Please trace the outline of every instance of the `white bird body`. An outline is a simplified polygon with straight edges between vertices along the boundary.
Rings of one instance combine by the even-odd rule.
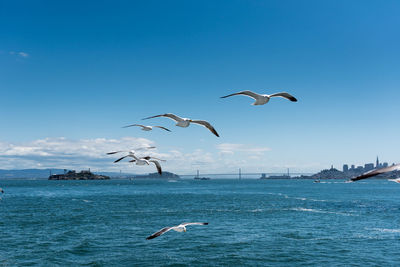
[[[251,104],[254,105],[263,105],[269,102],[270,98],[270,96],[266,95],[262,95],[259,97],[255,99],[257,100],[253,103]]]
[[[177,122],[176,125],[177,126],[185,128],[189,126],[190,124],[190,120],[186,118],[183,118],[183,120]]]
[[[244,95],[252,98],[255,99],[255,102],[251,104],[254,105],[263,105],[269,102],[270,98],[273,97],[281,97],[289,100],[293,102],[297,102],[297,99],[288,93],[284,92],[276,93],[270,95],[266,94],[260,94],[247,90],[246,91],[242,91],[225,96],[224,96],[220,98],[225,98],[236,95]]]
[[[149,161],[144,159],[136,158],[136,160],[135,164],[137,165],[141,165],[141,166],[145,165],[149,165]]]
[[[154,128],[151,126],[143,126],[142,129],[144,131],[150,131]]]
[[[135,152],[130,151],[127,155],[120,158],[114,161],[114,163],[116,163],[127,157],[130,157],[134,159],[130,162],[135,162],[136,165],[149,165],[149,161],[147,159],[143,158],[139,158],[133,153]]]
[[[179,232],[186,232],[186,227],[184,226],[179,225],[179,226],[172,227],[171,230],[173,230]]]
[[[195,222],[191,223],[182,223],[179,225],[171,227],[165,227],[160,230],[159,231],[154,233],[146,238],[147,240],[155,238],[171,230],[173,230],[177,232],[186,232],[186,226],[191,225],[208,225],[208,223],[204,222]]]
[[[157,172],[161,175],[162,175],[162,168],[160,163],[158,162],[161,161],[166,161],[164,160],[149,156],[145,156],[147,157],[141,157],[140,159],[144,161],[148,161],[147,162],[148,165],[150,162],[155,164],[156,168],[157,168]],[[138,164],[136,159],[134,159],[128,162],[136,162],[136,165],[146,165],[144,164]],[[158,160],[160,161],[157,161]]]
[[[182,118],[174,114],[170,113],[165,113],[167,114],[163,114],[149,117],[142,119],[144,120],[159,117],[166,117],[176,121],[176,126],[182,127],[185,128],[187,127],[192,123],[198,124],[203,126],[210,130],[212,133],[218,137],[220,136],[218,134],[212,125],[208,122],[203,120],[195,120],[187,118]]]

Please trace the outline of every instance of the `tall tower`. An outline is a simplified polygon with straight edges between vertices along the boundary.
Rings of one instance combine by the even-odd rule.
[[[376,164],[376,168],[379,168],[379,160],[377,155]]]

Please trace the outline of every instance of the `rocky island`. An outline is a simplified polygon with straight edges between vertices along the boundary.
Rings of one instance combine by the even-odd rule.
[[[48,179],[49,180],[107,180],[111,178],[109,176],[101,175],[97,175],[90,172],[91,171],[83,170],[78,173],[73,170],[71,170],[63,174],[58,174],[50,175]]]

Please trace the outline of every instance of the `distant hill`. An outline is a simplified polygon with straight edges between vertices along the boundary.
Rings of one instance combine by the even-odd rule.
[[[10,170],[4,170],[0,169],[0,179],[15,179],[13,178],[20,179],[26,179],[30,178],[41,179],[46,179],[49,177],[50,173],[55,174],[64,173],[64,169],[30,169]]]

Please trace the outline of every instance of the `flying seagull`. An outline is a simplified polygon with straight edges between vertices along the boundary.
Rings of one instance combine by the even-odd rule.
[[[135,151],[139,150],[148,149],[152,149],[157,148],[153,146],[149,146],[147,147],[142,147],[136,148],[132,150],[115,151],[114,151],[106,153],[109,155],[110,155],[118,153],[125,152],[134,154],[135,152]]]
[[[206,222],[195,222],[191,223],[183,223],[177,226],[170,227],[166,227],[151,235],[146,238],[148,240],[155,238],[171,230],[173,230],[179,232],[186,232],[186,226],[191,225],[208,225],[208,223]]]
[[[152,157],[147,156],[149,157],[144,157],[140,159],[144,159],[148,161],[149,162],[150,162],[154,163],[157,169],[157,172],[161,175],[162,175],[162,171],[161,164],[156,160],[149,159]],[[135,159],[130,161],[128,162],[138,162]],[[162,160],[160,161],[164,161],[166,160]]]
[[[397,170],[400,170],[400,164],[396,164],[388,167],[377,169],[372,170],[365,173],[361,175],[350,179],[352,182],[368,178],[381,174]]]
[[[248,90],[244,91],[242,91],[228,95],[221,97],[222,98],[226,98],[232,96],[239,95],[243,95],[248,96],[256,100],[252,105],[263,105],[269,102],[269,101],[271,97],[280,97],[285,98],[293,102],[297,102],[297,99],[288,93],[284,92],[276,93],[271,95],[263,94],[258,94]]]
[[[129,151],[128,154],[114,161],[114,163],[116,163],[128,157],[132,157],[136,163],[136,165],[149,165],[149,163],[147,159],[142,158],[138,158],[134,153],[135,152]]]
[[[166,117],[171,119],[177,122],[176,125],[177,126],[186,128],[187,127],[192,123],[199,124],[209,129],[212,133],[218,137],[219,137],[218,133],[217,132],[214,128],[209,122],[202,120],[194,120],[187,118],[182,118],[173,114],[169,113],[165,113],[167,114],[163,114],[149,117],[142,119],[144,120],[159,117]]]
[[[170,130],[162,126],[149,126],[138,124],[131,124],[133,125],[124,126],[123,128],[131,127],[133,126],[137,126],[141,127],[143,131],[150,131],[155,127],[171,132]]]
[[[140,166],[146,165],[150,165],[150,162],[155,164],[157,171],[161,176],[162,174],[162,169],[160,164],[157,160],[163,161],[166,161],[160,159],[149,156],[143,157],[137,157],[133,152],[129,152],[128,154],[114,161],[114,163],[116,163],[127,157],[131,157],[134,159],[129,162],[133,162],[137,165],[142,165]],[[154,159],[158,159],[156,160]]]

